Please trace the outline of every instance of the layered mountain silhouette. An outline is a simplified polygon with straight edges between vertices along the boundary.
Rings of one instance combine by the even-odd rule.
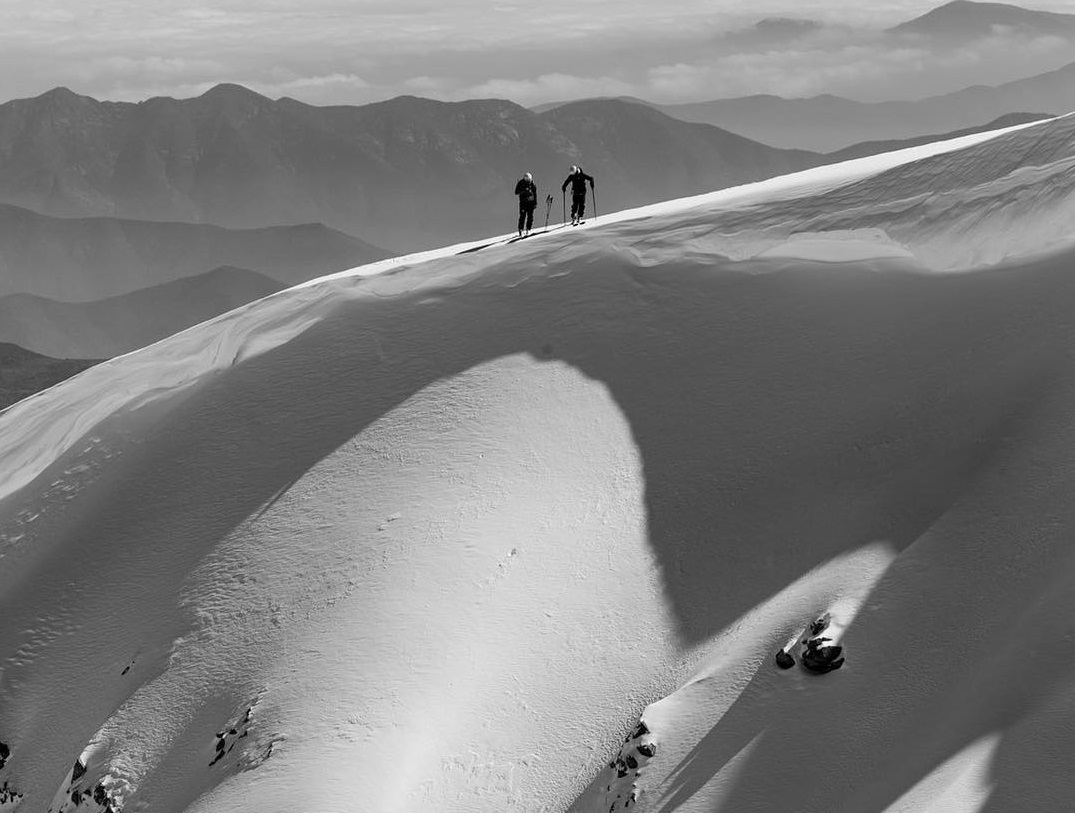
[[[204,273],[225,265],[247,268],[288,285],[387,257],[389,253],[358,239],[318,224],[239,230],[203,224],[152,222],[105,217],[89,218],[59,218],[42,215],[19,207],[0,204],[0,296],[26,292],[63,301],[92,301]]]
[[[590,100],[536,112],[502,99],[450,103],[407,96],[364,106],[315,107],[289,99],[272,100],[237,85],[222,85],[192,99],[155,98],[138,104],[102,102],[61,89],[0,105],[0,201],[59,218],[103,217],[167,223],[196,223],[242,229],[314,223],[385,246],[356,253],[366,262],[392,252],[416,250],[514,228],[514,182],[525,170],[534,173],[541,197],[558,190],[570,164],[578,163],[598,176],[600,203],[608,211],[699,193],[813,166],[831,159],[792,146],[830,151],[863,140],[887,141],[973,127],[1015,110],[1067,110],[1075,107],[1075,64],[1067,71],[995,89],[973,89],[935,100],[870,105],[829,96],[800,100],[760,97],[657,109],[626,99]],[[231,251],[170,274],[146,274],[136,283],[113,286],[0,287],[0,293],[30,292],[59,299],[96,299],[229,265],[252,269],[285,282],[293,281],[246,251]],[[98,271],[82,268],[79,276],[96,278]],[[183,245],[209,243],[182,238]]]
[[[662,112],[680,119],[723,127],[760,142],[780,147],[798,147],[829,152],[863,142],[909,138],[972,127],[1019,110],[1045,110],[1063,113],[1075,110],[1075,62],[1054,71],[993,87],[975,86],[952,93],[920,100],[865,103],[830,95],[798,99],[787,99],[769,94],[691,104],[658,106]]]
[[[312,234],[304,252],[208,249],[237,239],[235,231],[196,237],[181,233],[181,222],[240,229],[248,242],[255,227],[316,222],[349,235],[363,234],[394,251],[416,250],[515,228],[514,182],[524,170],[534,173],[542,200],[549,191],[557,196],[569,165],[576,162],[598,177],[599,207],[609,211],[695,194],[799,170],[832,160],[805,150],[774,148],[728,129],[680,120],[634,100],[606,99],[567,104],[539,113],[501,99],[447,103],[407,96],[360,107],[314,107],[290,99],[272,100],[235,85],[222,85],[195,99],[156,98],[139,104],[100,102],[59,89],[35,98],[0,105],[0,200],[55,218],[4,231],[3,219],[17,218],[12,209],[0,215],[0,244],[23,246],[13,254],[32,254],[31,245],[47,245],[49,254],[72,255],[67,232],[78,228],[110,233],[113,243],[168,241],[163,235],[135,238],[153,230],[132,220],[166,223],[178,245],[169,254],[186,265],[164,272],[142,246],[122,249],[134,264],[153,267],[142,274],[113,255],[95,266],[85,260],[108,252],[75,250],[79,262],[67,264],[69,277],[53,284],[55,260],[32,256],[22,272],[9,272],[0,293],[25,292],[65,300],[102,298],[228,265],[251,269],[288,283],[308,278],[311,263],[319,273],[384,257],[387,252],[339,233]],[[809,141],[813,130],[854,132],[845,107],[861,118],[870,107],[832,97],[792,102],[774,98],[730,102],[729,123],[748,130],[751,122],[779,129],[784,142]],[[864,128],[890,139],[955,128],[875,124]],[[106,216],[77,227],[55,219]],[[977,126],[997,116],[977,116],[959,127]],[[49,234],[36,242],[29,235],[44,228]],[[554,223],[563,214],[558,205],[550,214]]]
[[[0,106],[0,201],[59,217],[105,216],[140,220],[196,222],[238,228],[318,222],[395,250],[412,250],[514,228],[514,182],[525,170],[535,173],[541,195],[558,187],[573,162],[598,172],[607,207],[618,209],[771,176],[812,163],[809,156],[756,145],[717,129],[697,127],[623,101],[537,114],[509,101],[487,100],[447,103],[406,96],[360,107],[313,107],[287,98],[275,101],[234,85],[222,85],[194,99],[155,98],[140,104],[101,102],[62,89]],[[265,271],[242,256],[217,261]],[[653,167],[673,157],[677,164],[655,174]]]
[[[61,302],[28,294],[19,294],[0,298],[0,342],[10,342],[39,353],[60,358],[107,358],[137,349],[196,324],[287,287],[279,281],[249,270],[231,267],[222,267],[206,273],[100,301],[81,303]]]
[[[993,35],[999,31],[1016,32],[1032,36],[1056,36],[1075,38],[1075,15],[1029,9],[1009,4],[954,0],[921,16],[889,29],[889,33],[915,35],[950,42],[968,41]]]
[[[0,410],[35,393],[52,386],[94,365],[98,361],[78,359],[55,359],[31,352],[14,344],[0,342]]]

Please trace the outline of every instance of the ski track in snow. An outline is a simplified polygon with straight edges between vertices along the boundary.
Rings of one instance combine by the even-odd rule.
[[[1065,757],[1075,745],[1075,557],[1069,549],[1075,471],[1072,337],[1075,119],[1063,118],[879,156],[607,217],[512,244],[500,238],[385,261],[291,288],[87,371],[0,414],[0,739],[11,751],[0,770],[0,811],[67,813],[276,810],[665,812],[774,810],[963,813],[1063,809],[1075,789]],[[824,611],[848,663],[822,676],[776,668],[772,657]]]

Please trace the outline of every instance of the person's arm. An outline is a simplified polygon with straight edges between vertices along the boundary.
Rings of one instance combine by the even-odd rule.
[[[561,189],[562,193],[566,192],[566,189],[568,185],[571,181],[571,176],[568,176],[563,183],[561,187]]]
[[[594,178],[587,174],[583,173],[584,180],[588,181],[592,191],[594,185]]]
[[[519,180],[516,185],[514,192],[515,195],[519,195],[521,191],[522,187],[525,182],[524,180]]]

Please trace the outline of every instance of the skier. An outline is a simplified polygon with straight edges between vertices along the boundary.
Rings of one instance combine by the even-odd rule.
[[[526,172],[523,177],[517,182],[514,193],[519,197],[519,210],[518,233],[520,237],[524,235],[524,229],[527,236],[532,229],[534,212],[537,205],[537,188],[530,172]]]
[[[572,225],[577,225],[582,222],[585,213],[586,191],[586,183],[588,181],[592,192],[594,188],[594,178],[585,173],[578,165],[573,165],[568,176],[563,183],[561,188],[563,194],[570,183],[572,190],[572,205],[571,209]]]

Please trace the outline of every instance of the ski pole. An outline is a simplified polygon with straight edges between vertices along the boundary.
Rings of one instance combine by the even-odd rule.
[[[553,196],[551,194],[547,196],[546,201],[547,207],[545,223],[545,230],[549,229],[548,228],[548,223],[551,210],[551,206],[554,200]]]
[[[562,224],[566,224],[566,193],[562,193],[562,205],[563,209],[562,218]]]
[[[597,199],[596,190],[592,185],[591,188],[591,192],[593,193],[594,205],[594,220],[596,220],[598,216],[598,203]]]

